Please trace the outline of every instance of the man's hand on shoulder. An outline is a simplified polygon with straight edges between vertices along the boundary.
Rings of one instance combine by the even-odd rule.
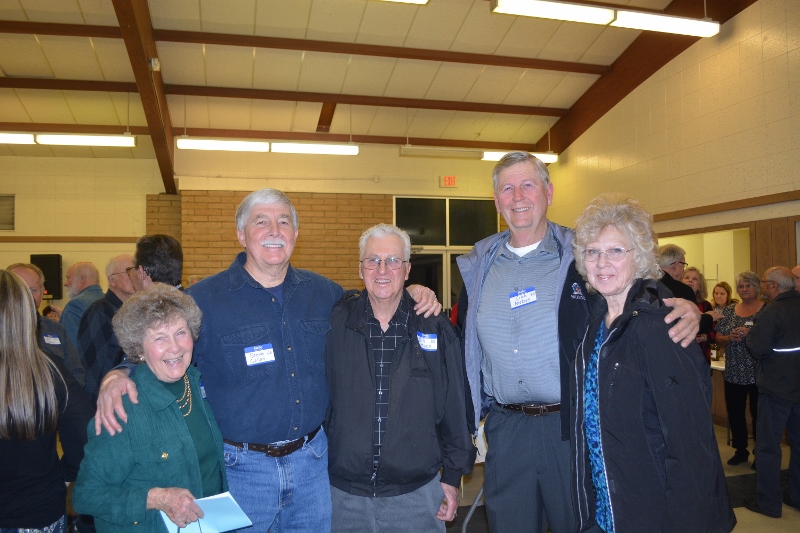
[[[700,311],[696,304],[680,298],[664,298],[664,303],[673,309],[665,318],[666,324],[671,324],[677,320],[679,321],[669,329],[669,336],[673,342],[678,343],[685,348],[694,342],[700,327]]]
[[[416,303],[414,309],[417,315],[424,314],[424,317],[434,316],[438,316],[442,309],[442,305],[438,300],[434,291],[424,286],[415,284],[416,285],[410,285],[407,289],[409,293]]]
[[[96,435],[100,435],[103,427],[112,436],[123,430],[117,418],[127,423],[127,414],[123,407],[122,396],[128,394],[132,403],[138,403],[138,393],[135,385],[123,369],[112,370],[103,378],[98,395],[97,410],[95,417],[95,427]]]

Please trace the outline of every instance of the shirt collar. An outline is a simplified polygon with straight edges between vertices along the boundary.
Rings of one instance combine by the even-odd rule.
[[[525,255],[525,257],[530,258],[536,257],[540,254],[545,253],[557,256],[559,255],[559,248],[552,230],[548,222],[545,235],[537,248]],[[506,245],[510,242],[511,237],[510,232],[502,242],[498,253],[506,258],[513,259],[517,257]]]

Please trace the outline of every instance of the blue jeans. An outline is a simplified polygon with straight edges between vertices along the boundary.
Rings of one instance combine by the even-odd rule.
[[[302,448],[287,456],[278,458],[270,457],[263,453],[238,448],[224,443],[224,453],[230,492],[253,523],[253,528],[245,530],[249,533],[282,533],[286,532],[307,533],[325,533],[331,530],[331,499],[328,472],[328,442],[324,430],[320,429],[314,439],[304,444]]]
[[[66,514],[52,524],[43,528],[0,528],[0,533],[65,533],[66,529]]]

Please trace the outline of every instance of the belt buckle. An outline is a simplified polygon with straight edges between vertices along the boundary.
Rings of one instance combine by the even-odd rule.
[[[522,405],[522,410],[523,414],[530,416],[540,416],[547,413],[547,405]]]

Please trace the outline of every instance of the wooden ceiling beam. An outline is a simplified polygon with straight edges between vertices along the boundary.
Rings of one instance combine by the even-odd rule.
[[[84,134],[88,135],[97,134],[118,135],[126,133],[128,131],[134,135],[151,135],[148,126],[104,125],[71,124],[15,122],[0,122],[0,131],[7,132],[55,133],[76,134]]]
[[[147,0],[112,0],[135,79],[147,122],[166,193],[176,194],[177,190],[174,178],[174,142],[171,121],[164,91],[160,68],[151,68],[152,63],[158,60],[157,48],[152,34],[152,24]]]
[[[201,44],[212,44],[232,46],[320,52],[429,61],[495,66],[601,75],[608,73],[611,67],[604,65],[519,57],[400,47],[273,37],[228,34],[161,29],[152,29],[155,41]],[[0,21],[0,33],[8,33],[107,38],[122,38],[122,33],[118,27],[109,26],[47,23],[12,21]]]
[[[72,24],[50,23],[0,20],[0,33],[44,35],[80,37],[107,38],[114,38],[118,39],[122,38],[122,32],[120,28],[116,26],[107,26]]]
[[[139,93],[138,88],[136,83],[128,82],[117,82],[86,80],[74,80],[54,79],[32,78],[18,78],[0,77],[0,88],[25,89],[62,90],[83,91],[98,92]]]
[[[600,75],[605,74],[610,71],[610,66],[602,65],[519,57],[412,48],[402,47],[275,37],[242,35],[160,29],[154,29],[154,35],[157,41],[234,46],[332,53],[456,63],[556,71]]]
[[[567,116],[568,110],[559,108],[481,103],[477,102],[416,99],[374,96],[338,94],[239,88],[175,85],[169,84],[164,87],[167,94],[177,95],[286,101],[299,101],[374,106],[445,110],[526,115],[562,117]]]
[[[575,103],[570,109],[568,115],[553,126],[550,132],[550,145],[555,153],[561,153],[617,104],[666,64],[699,40],[700,38],[654,32],[644,31],[616,60],[609,73],[600,77]],[[758,0],[708,0],[708,16],[722,25]],[[665,10],[663,14],[695,18],[704,18],[703,3],[696,0],[672,0]],[[548,145],[548,137],[546,133],[536,144],[538,151],[546,150]]]
[[[336,103],[327,102],[323,103],[316,131],[322,133],[328,133],[332,122],[336,107]]]

